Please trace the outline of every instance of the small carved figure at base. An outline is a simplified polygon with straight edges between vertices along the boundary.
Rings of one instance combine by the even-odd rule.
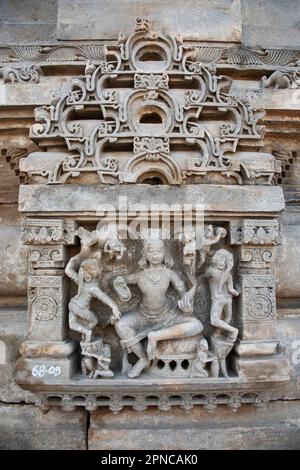
[[[211,337],[212,350],[215,355],[217,359],[216,363],[212,366],[212,377],[219,377],[221,371],[222,377],[229,377],[227,367],[226,359],[232,349],[234,345],[234,341],[230,341],[217,333],[213,333]]]
[[[84,375],[88,375],[90,378],[94,378],[101,377],[109,378],[114,376],[114,374],[109,368],[111,360],[111,350],[109,345],[103,342],[102,338],[98,338],[98,339],[92,342],[81,342],[80,344],[83,356],[81,362],[82,371]]]
[[[206,368],[208,363],[212,363],[214,366],[217,361],[217,357],[209,352],[208,343],[205,338],[200,338],[197,345],[197,355],[192,365],[191,370],[191,377],[208,378],[209,374]]]

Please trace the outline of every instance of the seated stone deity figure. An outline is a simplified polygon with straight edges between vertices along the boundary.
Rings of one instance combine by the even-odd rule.
[[[132,378],[137,377],[150,365],[150,361],[156,357],[156,347],[158,341],[191,337],[197,335],[202,331],[203,327],[200,321],[192,316],[192,306],[190,297],[187,292],[183,281],[171,267],[173,263],[171,258],[166,254],[163,240],[151,238],[144,242],[142,257],[139,264],[141,269],[126,276],[118,276],[113,283],[115,289],[120,298],[124,301],[130,300],[131,294],[127,284],[136,284],[142,294],[142,300],[135,309],[124,314],[122,318],[115,323],[115,329],[121,340],[121,345],[129,352],[133,352],[138,358],[138,362],[128,371],[128,376]],[[175,297],[166,295],[171,284],[181,298],[177,302]],[[142,342],[146,337],[148,339],[146,351]]]
[[[232,318],[232,297],[238,296],[239,292],[233,288],[233,282],[231,272],[233,265],[233,255],[225,249],[219,249],[212,257],[208,269],[199,277],[208,280],[211,296],[211,302],[210,321],[211,325],[221,330],[229,333],[228,339],[234,342],[236,340],[238,333],[238,329],[229,324]]]
[[[112,310],[112,315],[111,320],[112,324],[122,316],[116,304],[98,287],[98,283],[101,272],[98,263],[96,259],[87,259],[81,263],[78,275],[78,294],[72,298],[69,304],[69,325],[71,329],[80,333],[84,342],[90,342],[92,338],[94,328],[95,328],[98,322],[98,316],[91,310],[90,305],[93,298],[97,299],[109,306]]]

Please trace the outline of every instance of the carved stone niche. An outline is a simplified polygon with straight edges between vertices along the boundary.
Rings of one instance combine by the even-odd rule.
[[[230,78],[216,75],[212,67],[204,67],[198,62],[196,51],[180,39],[153,33],[148,20],[139,19],[134,33],[127,38],[121,37],[119,45],[105,47],[101,63],[87,65],[85,76],[72,79],[72,91],[51,105],[37,109],[31,136],[44,151],[32,153],[20,162],[20,171],[26,173],[28,184],[21,185],[19,209],[25,217],[23,241],[28,248],[28,303],[31,325],[17,365],[16,380],[23,387],[37,393],[37,403],[44,408],[53,405],[69,410],[81,405],[90,410],[107,405],[114,413],[128,405],[139,411],[154,405],[165,411],[175,404],[187,409],[198,404],[212,410],[220,403],[236,408],[243,403],[259,403],[275,398],[280,385],[289,379],[289,362],[278,346],[274,273],[274,251],[281,238],[277,219],[284,206],[282,189],[272,183],[278,169],[274,156],[256,151],[262,146],[263,128],[257,123],[263,114],[230,95]],[[169,216],[170,238],[165,236],[165,216]],[[182,227],[182,216],[190,223]]]

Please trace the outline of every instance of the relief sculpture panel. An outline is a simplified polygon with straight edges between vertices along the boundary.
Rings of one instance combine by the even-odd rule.
[[[79,405],[91,409],[107,405],[114,413],[128,405],[139,411],[154,405],[165,411],[175,404],[187,409],[199,404],[211,410],[221,402],[235,409],[242,403],[261,403],[275,396],[277,386],[289,380],[289,362],[280,346],[276,328],[276,297],[274,276],[275,250],[280,241],[280,227],[277,220],[282,207],[275,202],[282,198],[282,190],[276,186],[281,167],[273,155],[262,151],[264,129],[261,123],[265,110],[251,108],[249,103],[231,95],[231,77],[217,75],[214,65],[199,62],[199,51],[182,39],[154,32],[150,20],[139,18],[133,33],[127,37],[120,35],[119,44],[103,46],[101,60],[87,62],[85,75],[71,79],[71,90],[50,104],[37,108],[29,136],[41,149],[20,160],[19,168],[30,191],[24,206],[25,191],[20,192],[20,207],[25,217],[22,243],[27,247],[28,279],[28,299],[31,327],[17,366],[16,378],[20,385],[35,392],[40,407],[61,406],[68,411]],[[129,197],[129,207],[126,214],[114,206],[115,194]],[[161,204],[150,211],[147,205],[153,198]],[[54,199],[62,186],[66,197]],[[203,192],[204,198],[197,197],[199,186]],[[253,200],[261,201],[253,208]]]

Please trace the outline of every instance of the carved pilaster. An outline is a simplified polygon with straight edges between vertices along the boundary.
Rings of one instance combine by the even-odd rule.
[[[33,383],[37,380],[47,380],[56,377],[69,377],[74,374],[75,366],[75,357],[74,352],[76,348],[76,343],[68,338],[67,312],[68,294],[68,280],[64,274],[64,270],[67,258],[66,245],[74,243],[75,233],[75,222],[70,223],[60,219],[27,219],[24,224],[22,238],[24,244],[28,245],[28,310],[30,318],[30,329],[26,340],[21,347],[22,356],[17,365],[17,380],[27,383]]]
[[[230,224],[230,240],[232,245],[238,245],[237,251],[238,257],[238,278],[241,291],[238,302],[239,334],[239,339],[235,347],[235,351],[239,357],[235,359],[235,365],[240,375],[250,380],[256,376],[259,380],[279,380],[279,374],[288,374],[288,364],[283,365],[282,370],[278,366],[287,360],[277,356],[278,344],[276,322],[276,295],[274,269],[275,247],[280,241],[280,232],[278,220],[269,220],[245,219],[241,221],[235,221]]]

